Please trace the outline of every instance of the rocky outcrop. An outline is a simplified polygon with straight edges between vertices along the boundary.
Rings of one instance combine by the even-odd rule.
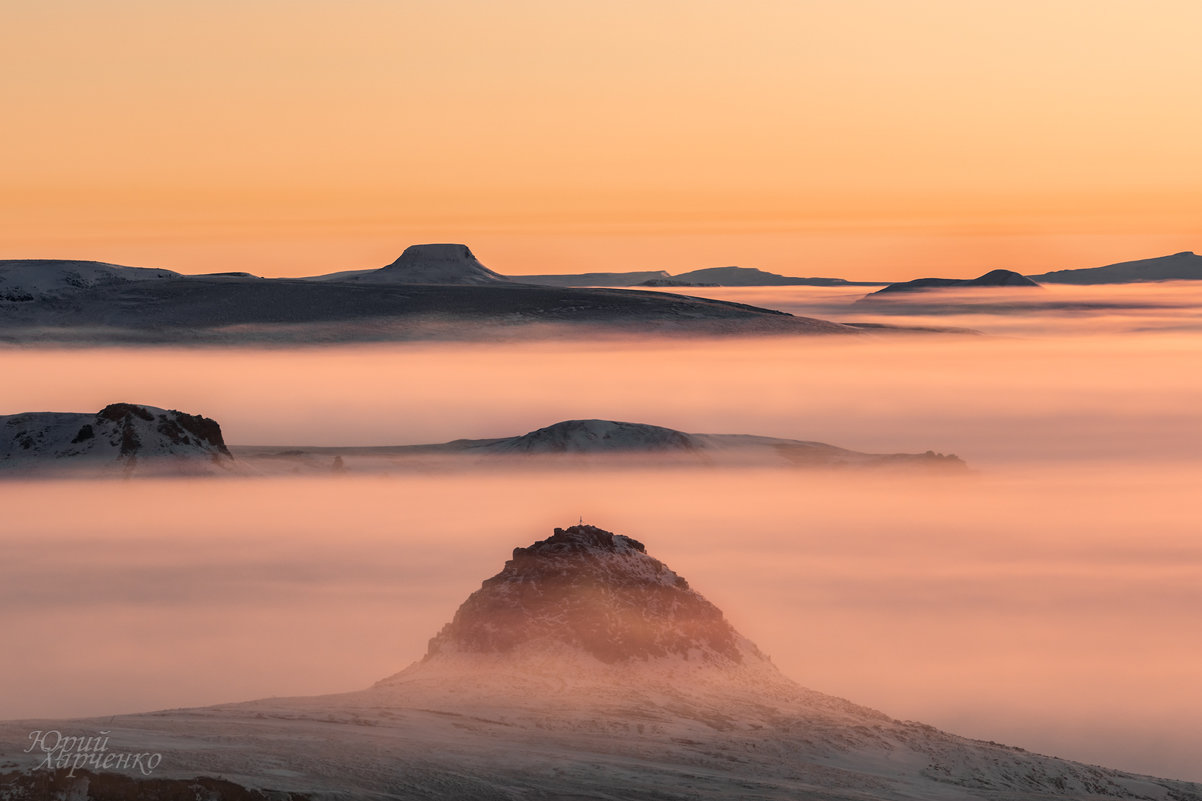
[[[721,665],[741,664],[746,658],[764,660],[757,649],[734,630],[719,609],[690,587],[686,580],[647,554],[642,542],[589,525],[556,528],[551,537],[514,550],[501,572],[489,579],[463,603],[452,620],[431,640],[425,661],[465,654],[503,654],[517,651],[573,649],[608,664],[667,658]]]

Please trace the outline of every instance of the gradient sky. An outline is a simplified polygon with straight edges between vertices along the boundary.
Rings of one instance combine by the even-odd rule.
[[[894,279],[926,274],[973,275],[998,265],[1034,272],[1202,249],[1202,111],[1196,92],[1202,77],[1202,5],[1192,2],[886,0],[686,2],[536,0],[419,2],[395,0],[147,0],[6,2],[0,51],[3,165],[0,187],[0,257],[90,258],[189,271],[239,269],[279,276],[385,264],[414,241],[464,241],[492,268],[508,273],[664,268],[673,271],[737,263],[794,274]]]

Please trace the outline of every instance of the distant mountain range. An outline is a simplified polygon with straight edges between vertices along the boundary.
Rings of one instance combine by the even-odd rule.
[[[1195,783],[1142,776],[1040,755],[994,742],[968,739],[806,688],[788,677],[709,600],[638,540],[581,522],[513,550],[501,569],[464,600],[414,664],[366,689],[334,695],[282,698],[82,720],[0,723],[0,792],[7,801],[39,801],[46,798],[151,799],[435,799],[611,799],[880,801],[1064,799],[1141,799],[1145,801],[1202,801],[1202,789]],[[55,775],[37,766],[67,735],[91,738],[108,752]],[[104,756],[154,757],[151,779],[125,759],[120,773],[98,774]],[[809,648],[848,647],[845,643],[812,642]],[[822,615],[818,607],[781,614]]]
[[[254,342],[303,343],[390,341],[418,339],[486,339],[547,335],[547,327],[581,326],[615,333],[666,334],[863,334],[862,329],[738,303],[651,291],[540,286],[512,281],[484,267],[465,245],[421,245],[408,248],[397,261],[379,270],[344,273],[305,279],[263,279],[239,272],[195,276],[94,262],[37,260],[0,262],[0,342],[240,344]]]
[[[856,282],[835,278],[785,276],[753,268],[729,267],[706,268],[673,275],[665,271],[644,271],[596,273],[523,275],[511,276],[511,280],[527,283],[560,286],[598,286],[621,287],[652,286],[727,286],[732,287],[749,286],[875,286],[885,282]]]

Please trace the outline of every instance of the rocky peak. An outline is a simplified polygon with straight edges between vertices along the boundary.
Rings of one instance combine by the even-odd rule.
[[[643,543],[590,525],[556,528],[551,537],[514,550],[510,560],[463,603],[452,620],[431,641],[425,663],[467,654],[510,655],[574,651],[608,664],[627,664],[665,658],[718,666],[737,666],[750,659],[767,663],[766,658],[728,623],[719,609],[690,587],[686,580],[647,553]]]

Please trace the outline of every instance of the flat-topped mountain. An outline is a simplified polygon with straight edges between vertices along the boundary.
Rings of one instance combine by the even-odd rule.
[[[868,295],[867,300],[878,296],[943,289],[966,289],[992,287],[1039,287],[1036,282],[1014,271],[1002,269],[995,269],[973,279],[924,278],[891,284]]]
[[[377,283],[451,285],[477,285],[505,282],[510,279],[489,269],[478,260],[466,244],[421,244],[408,247],[394,262],[378,270],[350,271],[315,277],[311,280]]]
[[[210,418],[138,404],[114,403],[94,414],[37,412],[0,416],[0,474],[9,477],[49,474],[112,476],[177,474],[182,475],[223,474],[233,469],[234,460],[224,442],[220,426]]]
[[[431,640],[424,659],[362,691],[327,696],[288,698],[86,720],[0,724],[0,756],[10,772],[0,778],[7,801],[44,799],[45,775],[36,767],[45,757],[29,732],[84,738],[102,733],[112,752],[156,756],[151,779],[126,766],[123,777],[98,778],[88,762],[72,776],[56,776],[59,797],[85,797],[89,787],[121,786],[121,798],[492,799],[513,798],[812,799],[826,801],[1108,799],[1202,801],[1202,788],[1191,783],[1135,775],[1044,756],[996,743],[970,740],[802,687],[786,677],[682,576],[648,553],[639,540],[580,523],[512,552],[512,557],[461,604],[449,623]]]
[[[1058,270],[1028,277],[1034,280],[1045,283],[1078,284],[1082,285],[1093,284],[1126,283],[1179,280],[1202,280],[1202,257],[1190,251],[1186,251],[1166,256],[1118,263],[1092,268]]]

